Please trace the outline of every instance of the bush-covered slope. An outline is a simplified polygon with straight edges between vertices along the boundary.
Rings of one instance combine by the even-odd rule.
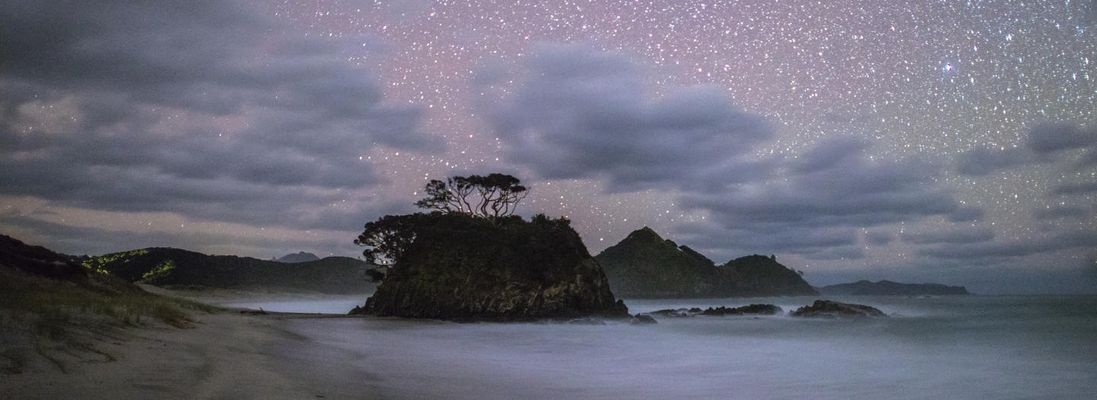
[[[602,270],[565,219],[551,220],[539,215],[529,222],[516,217],[498,219],[494,224],[488,218],[479,218],[457,213],[435,213],[422,217],[415,239],[387,274],[375,293],[357,313],[387,316],[463,320],[515,321],[545,319],[566,319],[592,316],[627,317],[627,308],[615,298]]]
[[[213,256],[185,250],[170,248],[149,248],[81,259],[82,263],[91,270],[101,270],[131,282],[140,282],[161,286],[192,285],[221,288],[239,288],[310,291],[328,293],[362,293],[372,289],[373,285],[365,280],[364,275],[367,265],[362,261],[345,257],[330,257],[315,261],[296,263],[285,263],[233,256]]]
[[[604,269],[612,287],[619,296],[629,298],[664,298],[737,297],[813,295],[817,292],[794,271],[776,262],[775,258],[756,255],[739,258],[717,267],[712,261],[686,246],[679,246],[672,241],[663,239],[650,228],[645,227],[632,233],[619,243],[608,248],[595,257]]]

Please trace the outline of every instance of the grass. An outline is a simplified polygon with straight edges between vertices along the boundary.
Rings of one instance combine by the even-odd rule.
[[[21,373],[29,360],[28,350],[38,354],[63,371],[67,370],[66,360],[110,362],[117,358],[100,347],[104,343],[119,343],[125,340],[127,330],[164,324],[181,329],[190,327],[195,321],[192,312],[217,313],[220,308],[192,301],[150,294],[133,285],[112,277],[95,274],[86,282],[65,281],[36,276],[0,267],[0,350],[0,373]]]

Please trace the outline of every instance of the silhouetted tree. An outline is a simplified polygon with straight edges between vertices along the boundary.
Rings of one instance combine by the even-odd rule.
[[[408,215],[386,215],[375,221],[367,223],[363,232],[353,242],[358,245],[368,247],[363,252],[366,262],[372,264],[374,268],[367,270],[368,278],[375,283],[383,279],[384,275],[382,268],[389,268],[395,265],[396,261],[400,258],[417,236],[417,225],[425,214],[417,213]]]
[[[426,185],[425,190],[427,197],[416,202],[417,207],[428,209],[433,209],[445,212],[460,212],[476,216],[494,219],[511,215],[516,211],[517,204],[528,195],[528,188],[522,185],[519,179],[510,175],[495,173],[484,176],[474,175],[466,177],[449,177],[446,181],[432,180]]]

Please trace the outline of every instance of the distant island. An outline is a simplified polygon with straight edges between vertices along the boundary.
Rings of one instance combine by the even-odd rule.
[[[285,263],[298,263],[316,261],[321,259],[319,257],[312,253],[302,251],[295,254],[288,254],[282,257],[276,259],[275,261]]]
[[[631,233],[619,243],[606,249],[595,257],[604,270],[612,288],[618,296],[626,298],[683,298],[789,296],[812,295],[818,294],[797,272],[782,265],[772,256],[753,255],[739,258],[718,266],[714,262],[687,246],[678,246],[674,241],[662,239],[652,228],[645,227]]]
[[[920,296],[929,295],[933,296],[942,295],[966,295],[970,294],[964,286],[950,286],[933,283],[911,284],[900,283],[884,280],[873,282],[862,280],[857,282],[832,285],[817,288],[820,294],[827,295],[870,296]]]
[[[107,273],[130,282],[143,283],[167,287],[197,287],[260,290],[300,291],[337,294],[366,293],[372,291],[375,285],[366,279],[367,264],[361,260],[345,257],[330,257],[309,261],[291,263],[233,256],[215,256],[174,248],[147,248],[98,256],[86,256],[76,260],[88,269]]]

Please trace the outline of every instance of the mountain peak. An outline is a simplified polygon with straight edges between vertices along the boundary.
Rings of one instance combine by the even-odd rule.
[[[633,240],[656,241],[662,242],[663,240],[654,230],[646,226],[642,228],[632,232],[627,236],[626,240],[630,239]]]
[[[277,259],[276,261],[284,263],[299,263],[303,262],[316,261],[320,259],[319,257],[312,253],[302,251],[295,254],[289,254]]]

